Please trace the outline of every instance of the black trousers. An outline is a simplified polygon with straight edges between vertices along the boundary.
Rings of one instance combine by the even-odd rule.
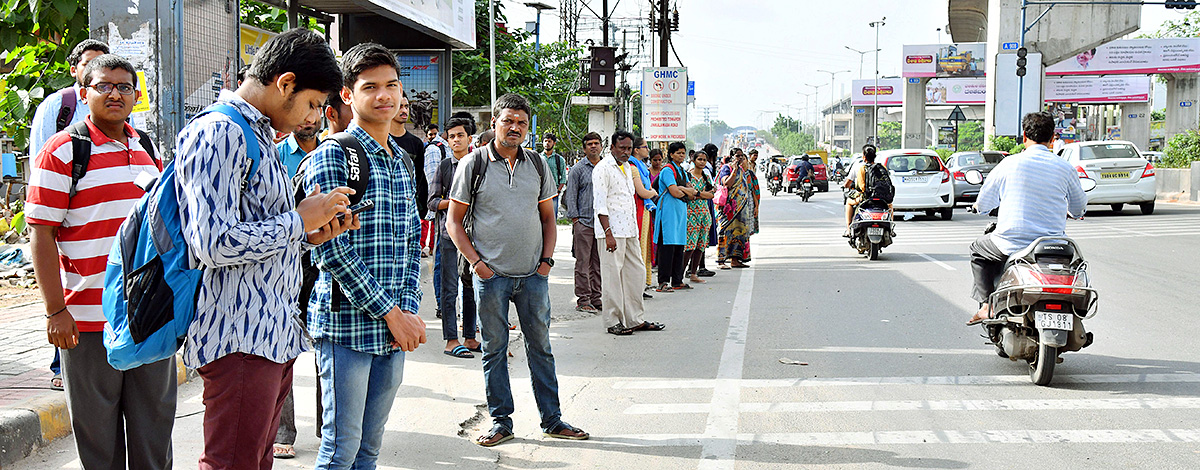
[[[1003,253],[992,240],[991,234],[985,234],[977,239],[970,247],[971,253],[971,264],[974,281],[973,285],[972,298],[981,303],[987,302],[990,296],[995,290],[995,281],[1002,273],[1003,267],[1008,258],[1007,254]]]
[[[683,275],[685,259],[684,254],[684,245],[672,245],[658,244],[657,261],[659,269],[658,276],[658,280],[659,284],[669,283],[673,288],[683,284]]]

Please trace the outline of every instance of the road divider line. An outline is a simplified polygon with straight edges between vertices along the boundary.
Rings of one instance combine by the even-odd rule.
[[[735,441],[729,441],[734,446],[765,445],[821,446],[914,445],[960,444],[1088,444],[1105,443],[1109,444],[1132,443],[1200,443],[1200,429],[1078,429],[1056,430],[1003,430],[932,430],[835,432],[738,434]],[[695,434],[631,434],[593,438],[593,444],[641,447],[685,447],[703,445],[706,436]]]
[[[956,271],[956,268],[953,267],[930,256],[925,253],[915,252],[915,254],[943,268],[949,271]]]
[[[927,355],[978,355],[995,356],[994,348],[960,349],[916,348],[894,347],[839,347],[833,346],[831,347],[776,349],[777,351],[788,352],[831,353],[855,353],[878,354],[904,354]]]
[[[713,393],[710,410],[705,430],[701,458],[698,466],[699,470],[731,470],[735,469],[736,448],[741,390],[739,384],[742,380],[745,350],[754,280],[754,269],[742,271],[737,292],[735,297],[716,378],[713,382]]]
[[[1028,385],[1029,379],[1028,374],[1014,375],[949,376],[912,377],[860,377],[838,378],[756,379],[741,379],[740,386],[744,388],[821,387],[854,386],[927,385]],[[1111,384],[1134,383],[1200,383],[1200,373],[1176,373],[1174,374],[1101,374],[1055,375],[1055,384]],[[688,389],[714,388],[716,381],[704,379],[695,380],[667,380],[623,381],[614,383],[612,388],[633,390]]]

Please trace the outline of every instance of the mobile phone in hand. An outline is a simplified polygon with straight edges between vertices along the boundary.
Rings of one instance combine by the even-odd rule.
[[[356,215],[373,208],[374,204],[373,200],[368,199],[360,202],[360,203],[350,207],[351,214]],[[338,213],[338,217],[340,221],[344,221],[345,213]]]

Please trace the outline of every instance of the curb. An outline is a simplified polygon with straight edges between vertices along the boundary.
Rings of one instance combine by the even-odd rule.
[[[71,434],[71,421],[64,394],[60,392],[33,397],[10,408],[0,408],[0,469],[9,464],[17,462],[29,456],[35,451]],[[187,369],[183,364],[182,357],[176,355],[178,385],[182,385],[196,376],[195,371]]]

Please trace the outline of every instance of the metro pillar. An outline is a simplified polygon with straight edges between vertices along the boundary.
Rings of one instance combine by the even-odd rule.
[[[861,151],[862,147],[867,143],[869,137],[872,135],[874,122],[872,118],[873,107],[869,106],[854,106],[852,113],[852,127],[851,146],[850,151],[853,153]]]
[[[904,97],[903,128],[901,148],[913,149],[926,147],[925,137],[926,119],[926,86],[930,78],[906,78]]]
[[[1121,133],[1122,139],[1132,142],[1139,150],[1144,151],[1149,150],[1151,111],[1151,107],[1149,102],[1143,103],[1128,103],[1122,104],[1120,108],[1121,112],[1120,120],[1121,124]]]
[[[1175,134],[1200,127],[1200,80],[1197,73],[1181,73],[1179,74],[1164,74],[1167,84],[1167,99],[1165,129],[1165,138],[1168,142]]]

